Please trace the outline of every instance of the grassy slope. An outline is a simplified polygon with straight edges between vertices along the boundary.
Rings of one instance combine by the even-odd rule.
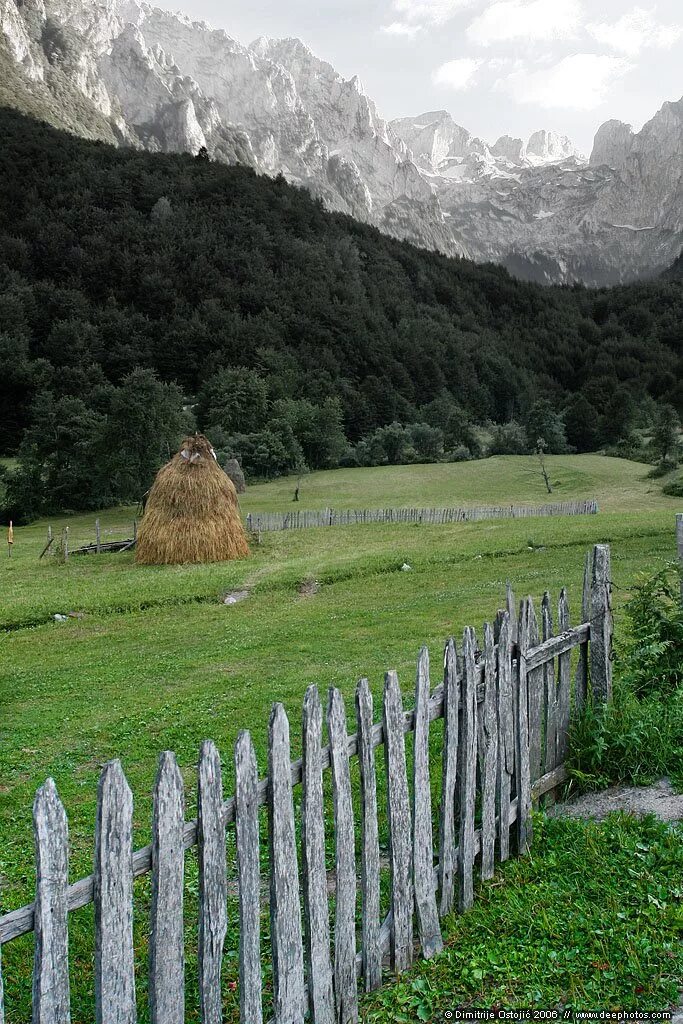
[[[0,633],[0,777],[1,869],[5,879],[3,905],[14,905],[30,897],[32,849],[30,807],[34,789],[49,774],[55,778],[70,815],[74,874],[89,871],[96,781],[101,763],[120,755],[136,797],[136,842],[147,840],[151,787],[159,751],[175,749],[187,780],[190,811],[197,749],[202,739],[212,735],[224,753],[229,785],[230,753],[239,728],[252,728],[263,767],[268,713],[273,698],[283,700],[295,721],[306,684],[339,684],[349,697],[356,678],[367,673],[378,696],[384,669],[396,666],[407,691],[411,686],[416,650],[427,641],[436,667],[444,637],[493,616],[503,600],[505,579],[538,598],[547,585],[555,596],[566,583],[574,610],[579,606],[584,549],[598,541],[612,541],[617,607],[637,573],[657,567],[672,555],[674,502],[651,489],[643,466],[592,457],[553,460],[553,478],[575,481],[564,496],[595,495],[608,511],[597,516],[440,527],[354,527],[267,535],[248,561],[223,565],[137,570],[130,555],[72,558],[67,566],[36,559],[44,539],[45,524],[17,530],[14,557],[0,562],[0,622],[6,626],[37,625]],[[303,505],[328,504],[331,482],[336,504],[384,505],[405,503],[446,504],[452,492],[468,502],[543,500],[530,484],[522,495],[516,485],[525,460],[497,459],[483,463],[315,474],[304,481]],[[286,508],[277,493],[293,489],[289,481],[249,490],[245,508]],[[246,584],[253,590],[250,600],[230,608],[218,602],[222,591]],[[6,971],[26,975],[29,949],[6,949]],[[319,594],[306,600],[297,593],[298,584],[311,576],[323,583]],[[85,618],[64,623],[46,621],[55,611],[85,610]],[[103,524],[124,520],[128,512],[103,515]],[[405,560],[414,568],[410,574],[399,570]]]
[[[535,456],[496,457],[485,460],[455,464],[385,467],[317,472],[301,479],[299,508],[368,508],[388,506],[466,506],[513,503],[520,505],[537,505],[545,502],[597,497],[604,512],[671,507],[671,500],[661,496],[661,483],[647,479],[648,467],[638,463],[596,455],[548,456],[547,464],[554,491],[552,497],[547,494]],[[247,490],[242,502],[246,511],[276,511],[291,508],[295,482],[291,477]]]

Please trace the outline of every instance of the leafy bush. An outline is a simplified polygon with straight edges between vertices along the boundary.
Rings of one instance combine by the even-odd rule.
[[[678,476],[666,483],[662,489],[663,493],[669,496],[678,497],[683,497],[683,475],[678,475]]]
[[[569,763],[570,777],[582,788],[597,788],[623,781],[643,785],[667,773],[683,783],[683,607],[680,600],[678,568],[672,565],[639,584],[627,605],[628,631],[617,658],[617,676],[612,703],[596,708],[588,705],[572,726]]]
[[[636,587],[632,597],[625,607],[630,625],[630,631],[624,650],[619,659],[623,680],[637,696],[659,694],[664,697],[683,687],[683,605],[681,601],[679,569],[672,564]]]

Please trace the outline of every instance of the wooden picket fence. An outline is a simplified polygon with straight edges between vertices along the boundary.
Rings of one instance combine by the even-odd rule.
[[[509,519],[596,514],[599,506],[595,499],[582,500],[548,503],[538,506],[503,506],[428,508],[343,509],[293,510],[289,512],[248,513],[246,517],[247,527],[251,530],[264,532],[317,527],[368,524],[409,524],[418,523],[432,525],[471,522],[495,519]]]
[[[480,645],[472,628],[466,628],[459,650],[451,639],[445,647],[443,681],[431,692],[428,651],[419,652],[414,709],[406,712],[396,672],[386,673],[381,721],[375,722],[369,682],[360,680],[355,696],[357,733],[350,737],[340,690],[330,689],[326,715],[329,745],[323,747],[323,711],[317,688],[309,686],[303,703],[303,759],[291,762],[289,721],[282,704],[275,704],[269,721],[268,776],[260,781],[250,733],[242,731],[235,746],[235,795],[224,801],[219,751],[210,740],[203,744],[198,763],[198,820],[185,823],[183,781],[174,754],[162,753],[155,786],[151,846],[132,852],[133,798],[118,759],[105,766],[98,787],[93,874],[68,885],[68,820],[52,779],[39,788],[35,798],[36,888],[34,903],[0,917],[0,944],[34,931],[33,1020],[42,1024],[67,1024],[70,1018],[68,912],[94,902],[95,1020],[100,1024],[135,1024],[136,1010],[133,934],[133,878],[151,872],[152,892],[149,931],[149,1012],[153,1024],[182,1024],[185,1018],[184,853],[197,845],[199,872],[198,978],[201,1021],[216,1024],[222,1020],[221,968],[226,937],[229,885],[225,829],[234,823],[239,901],[239,1017],[244,1024],[263,1024],[265,956],[262,942],[259,805],[268,804],[272,1011],[276,1024],[300,1024],[308,1011],[314,1024],[350,1024],[358,1019],[359,990],[379,987],[386,955],[395,971],[407,969],[417,953],[430,958],[443,947],[440,919],[454,909],[467,910],[475,899],[475,860],[482,880],[492,878],[497,861],[528,852],[532,841],[532,805],[542,797],[547,800],[564,780],[570,717],[588,698],[604,703],[611,695],[612,620],[609,546],[599,544],[586,559],[581,624],[571,628],[566,591],[560,592],[556,631],[550,597],[544,596],[540,624],[530,597],[517,606],[509,585],[505,609],[485,628]],[[380,918],[380,809],[374,751],[384,746],[391,905],[383,922]],[[324,774],[331,772],[334,838],[334,925],[331,929],[325,837]],[[430,723],[443,718],[439,821],[433,822],[430,770]],[[356,842],[350,758],[359,758],[361,834]],[[293,788],[301,789],[300,830],[294,810]],[[413,733],[412,773],[406,753],[405,733]],[[361,893],[360,929],[356,921],[357,884]],[[573,648],[579,648],[575,671],[570,666]],[[0,1023],[4,1020],[0,970]]]

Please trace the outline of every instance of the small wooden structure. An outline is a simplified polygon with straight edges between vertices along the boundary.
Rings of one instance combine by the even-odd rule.
[[[237,458],[229,458],[224,465],[224,471],[232,481],[238,494],[242,494],[246,492],[246,479],[240,463]]]

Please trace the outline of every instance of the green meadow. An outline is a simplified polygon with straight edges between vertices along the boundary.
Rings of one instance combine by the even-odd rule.
[[[45,542],[47,521],[16,529],[11,560],[3,539],[0,573],[0,857],[2,910],[12,909],[32,899],[33,855],[31,805],[35,788],[52,775],[69,814],[73,879],[90,871],[97,777],[105,761],[120,756],[135,797],[136,845],[148,841],[152,786],[159,752],[174,749],[186,780],[188,815],[193,814],[196,757],[202,739],[213,738],[223,754],[226,788],[230,788],[232,751],[240,728],[251,730],[264,771],[269,710],[274,701],[282,701],[291,717],[294,752],[298,750],[301,701],[308,683],[339,686],[347,699],[347,717],[353,718],[352,692],[358,677],[367,674],[379,706],[384,670],[397,668],[406,695],[413,687],[416,655],[422,643],[430,646],[434,684],[438,683],[443,640],[492,618],[504,601],[506,582],[539,600],[547,588],[556,602],[561,586],[567,586],[574,621],[578,623],[584,553],[597,542],[611,543],[617,633],[621,608],[638,576],[660,568],[675,555],[674,517],[681,500],[664,497],[644,465],[596,456],[549,457],[554,493],[550,500],[533,458],[495,458],[475,463],[346,470],[310,474],[301,479],[299,508],[533,504],[573,498],[598,498],[599,515],[436,526],[407,525],[338,527],[265,534],[246,561],[200,566],[137,568],[131,553],[38,559]],[[8,1023],[29,1020],[31,943],[23,939],[3,948]],[[289,510],[296,481],[291,478],[249,488],[242,502],[243,511]],[[94,516],[52,519],[56,537],[66,524],[74,537],[94,536]],[[116,509],[100,514],[103,530],[131,523],[135,509]],[[90,978],[88,957],[75,946],[73,978]],[[241,588],[250,592],[246,601],[226,607],[223,596]],[[85,980],[81,1009],[86,1021],[90,981]],[[79,616],[55,622],[55,613]],[[228,996],[227,1020],[235,997]]]

